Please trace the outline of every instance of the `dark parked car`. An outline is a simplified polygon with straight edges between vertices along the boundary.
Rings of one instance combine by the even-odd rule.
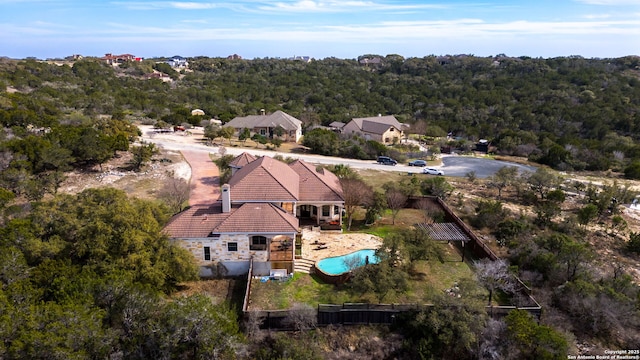
[[[397,163],[397,161],[389,157],[385,156],[379,156],[377,160],[377,163],[387,165],[396,165]]]
[[[428,163],[424,160],[414,160],[410,162],[409,161],[408,165],[411,166],[425,167],[427,164]]]

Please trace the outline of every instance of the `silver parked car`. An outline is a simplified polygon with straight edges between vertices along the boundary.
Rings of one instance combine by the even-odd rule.
[[[422,172],[425,174],[438,175],[444,175],[444,172],[441,170],[433,168],[424,168]]]

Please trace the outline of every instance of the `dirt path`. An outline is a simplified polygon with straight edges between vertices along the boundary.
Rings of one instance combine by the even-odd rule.
[[[219,198],[220,193],[219,188],[219,170],[210,157],[208,152],[188,150],[182,150],[181,152],[185,159],[189,164],[191,168],[191,190],[189,200],[190,205],[210,204]]]

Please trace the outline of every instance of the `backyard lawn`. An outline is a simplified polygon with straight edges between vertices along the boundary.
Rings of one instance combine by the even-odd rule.
[[[303,303],[314,307],[318,304],[335,304],[364,302],[369,303],[378,303],[376,295],[372,293],[358,294],[352,293],[345,285],[337,286],[323,283],[320,279],[312,275],[296,273],[291,280],[283,281],[274,281],[262,282],[258,279],[253,279],[251,287],[250,310],[270,310],[287,309],[295,303]],[[473,271],[466,262],[461,262],[460,254],[453,246],[443,243],[441,245],[445,251],[444,263],[437,260],[421,261],[416,265],[414,273],[411,274],[409,291],[399,294],[391,292],[386,295],[382,303],[427,303],[429,295],[437,293],[443,293],[465,279],[473,279]]]

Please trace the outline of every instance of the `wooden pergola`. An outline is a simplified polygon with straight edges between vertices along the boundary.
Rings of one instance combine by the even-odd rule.
[[[471,240],[463,230],[455,223],[420,223],[415,225],[416,227],[426,232],[430,238],[436,241],[440,241],[449,243],[452,241],[461,243],[462,249],[462,261],[464,261],[465,257],[464,249],[465,243],[471,241]]]

